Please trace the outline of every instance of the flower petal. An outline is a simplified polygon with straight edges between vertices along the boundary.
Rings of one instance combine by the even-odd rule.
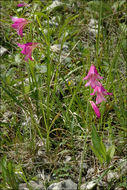
[[[86,77],[83,78],[83,80],[91,80],[84,86],[90,86],[94,89],[97,85],[100,86],[101,86],[101,83],[96,79],[100,79],[104,78],[100,76],[97,71],[96,67],[92,64],[88,73]]]
[[[24,7],[29,5],[25,3],[21,3],[16,5],[18,6],[16,7]]]
[[[90,79],[85,85],[87,87],[88,85],[89,87],[91,83]]]
[[[87,76],[82,79],[84,80],[88,80],[89,78],[88,74]]]
[[[113,93],[111,93],[107,92],[107,95],[113,95]]]
[[[29,21],[23,18],[11,17],[11,18],[14,23],[13,25],[12,23],[12,27],[17,30],[18,36],[19,34],[22,38],[23,36],[23,31],[24,27],[31,21]]]
[[[25,44],[21,44],[20,43],[16,44],[21,48],[24,48],[25,46]]]
[[[27,60],[29,59],[33,61],[32,56],[32,51],[37,47],[38,43],[35,43],[29,42],[25,44],[18,44],[20,43],[16,44],[21,48],[22,48],[22,49],[21,53],[27,56],[25,56],[25,61],[29,61]]]
[[[90,101],[90,103],[97,117],[100,118],[101,114],[98,107],[96,105],[93,101]]]
[[[14,17],[10,16],[10,17],[14,23],[15,22],[19,19],[18,17]]]
[[[106,100],[102,94],[98,93],[96,99],[96,104],[100,104],[102,101],[106,101]]]
[[[91,96],[95,95],[95,91],[92,93],[90,93]]]

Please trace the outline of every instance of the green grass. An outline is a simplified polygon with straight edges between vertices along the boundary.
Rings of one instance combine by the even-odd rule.
[[[8,52],[1,56],[1,154],[2,158],[1,177],[2,183],[1,188],[5,189],[9,188],[16,189],[21,181],[15,173],[17,167],[21,173],[22,180],[27,183],[33,177],[37,174],[37,169],[48,169],[51,176],[55,176],[55,181],[63,177],[69,177],[65,174],[70,173],[71,178],[75,180],[80,186],[82,182],[82,168],[77,167],[78,163],[82,163],[87,160],[90,167],[94,167],[95,161],[98,165],[98,168],[110,168],[114,157],[110,156],[110,162],[107,167],[105,158],[100,164],[96,151],[92,152],[91,146],[98,149],[94,144],[99,141],[115,146],[115,155],[121,158],[125,158],[126,152],[125,148],[126,142],[126,87],[126,27],[125,23],[126,19],[126,1],[79,1],[74,0],[69,2],[62,0],[63,5],[49,11],[46,9],[53,1],[47,1],[43,2],[34,0],[30,3],[30,7],[16,8],[17,2],[10,0],[8,4],[4,1],[1,1],[1,20],[2,26],[0,38],[3,47],[7,48]],[[95,99],[89,95],[92,91],[89,87],[85,87],[85,82],[83,79],[87,74],[91,64],[95,65],[99,73],[103,78],[102,83],[108,92],[112,92],[113,96],[106,97],[107,101],[100,105],[101,118],[97,119],[91,107],[89,101]],[[21,49],[17,47],[16,43],[26,43],[29,42],[39,42],[39,47],[35,49],[33,53],[34,61],[24,62],[24,56],[20,53]],[[20,38],[17,33],[11,26],[11,21],[10,16],[15,16],[27,19],[33,21],[24,28],[24,37]],[[38,149],[37,142],[40,140],[44,145],[44,153],[47,163],[37,162],[38,157],[37,154]],[[98,29],[95,35],[89,31],[89,23],[92,18],[98,21]],[[63,168],[66,155],[71,156],[71,161]],[[54,44],[60,44],[60,49],[55,51],[51,50]],[[92,126],[96,127],[96,131],[91,137]],[[94,136],[96,132],[99,136],[99,139]],[[21,149],[24,157],[19,154]],[[120,184],[125,183],[121,179]],[[68,48],[64,48],[65,44]],[[11,178],[10,172],[13,174]],[[58,166],[57,162],[61,163]],[[71,175],[72,170],[74,175]]]

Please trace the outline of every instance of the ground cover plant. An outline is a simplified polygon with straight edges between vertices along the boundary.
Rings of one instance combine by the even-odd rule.
[[[115,189],[115,187],[126,188],[126,177],[120,169],[120,162],[125,162],[126,154],[126,117],[127,113],[126,108],[126,63],[127,59],[126,52],[126,1],[113,0],[105,1],[69,0],[53,1],[37,0],[23,1],[9,0],[7,1],[1,0],[1,32],[0,36],[1,42],[0,52],[1,60],[1,112],[0,119],[1,127],[0,131],[1,147],[0,171],[1,189],[19,189],[19,184],[23,182],[29,185],[29,180],[35,180],[38,173],[44,173],[43,182],[46,188],[52,183],[65,179],[71,178],[78,186],[80,190],[82,184],[92,179],[88,174],[88,170],[93,168],[92,176],[96,177],[96,184],[103,180],[108,185],[102,189]],[[120,175],[110,181],[107,174],[112,171],[117,171]],[[85,172],[84,164],[87,167]]]

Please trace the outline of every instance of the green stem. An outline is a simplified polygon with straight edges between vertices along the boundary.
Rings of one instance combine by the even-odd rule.
[[[98,28],[98,32],[96,44],[96,58],[98,61],[99,52],[99,48],[100,36],[100,32],[101,30],[100,31],[101,27],[102,11],[102,0],[101,0],[100,5],[99,19]]]
[[[84,140],[83,151],[81,157],[81,162],[80,169],[79,178],[78,189],[80,190],[81,189],[82,175],[83,167],[83,163],[84,159],[87,146],[87,145],[86,141],[87,143],[88,132],[86,132]]]

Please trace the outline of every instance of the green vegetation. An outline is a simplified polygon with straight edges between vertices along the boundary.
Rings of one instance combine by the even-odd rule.
[[[126,118],[127,114],[126,107],[126,63],[127,59],[126,50],[126,0],[95,1],[78,0],[61,0],[61,5],[51,8],[52,1],[43,1],[39,0],[25,1],[29,6],[17,8],[17,4],[21,1],[8,0],[8,1],[1,0],[1,35],[0,33],[1,46],[7,49],[7,52],[1,55],[1,125],[0,134],[1,144],[0,177],[1,183],[0,188],[16,190],[20,182],[24,181],[26,183],[37,175],[38,171],[43,169],[54,178],[49,181],[44,181],[47,187],[53,180],[58,181],[62,178],[70,177],[77,182],[80,188],[82,182],[83,172],[83,162],[87,163],[89,167],[98,169],[103,170],[100,178],[103,179],[114,164],[116,159],[125,158],[126,154]],[[95,100],[95,96],[89,96],[94,91],[89,87],[85,87],[86,81],[82,80],[88,73],[91,64],[95,65],[99,74],[104,77],[102,83],[108,92],[112,92],[113,96],[106,96],[107,101],[98,105],[102,117],[97,118],[91,106],[89,101]],[[39,43],[38,47],[34,49],[33,54],[34,61],[25,61],[20,49],[16,43],[24,44],[28,42],[35,42]],[[12,23],[10,16],[15,16],[19,18],[24,18],[31,21],[23,30],[23,38],[17,35],[16,30],[11,27]],[[125,187],[125,177],[120,177],[119,184],[120,187]],[[68,155],[71,159],[65,164]],[[112,183],[108,189],[112,188]]]

